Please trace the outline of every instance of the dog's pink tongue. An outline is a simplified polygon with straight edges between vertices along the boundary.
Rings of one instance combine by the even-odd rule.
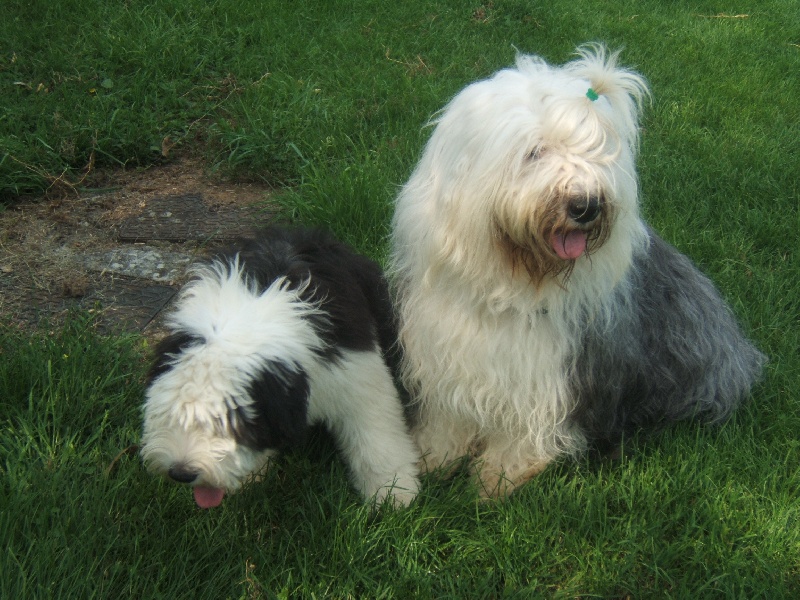
[[[193,488],[195,501],[200,508],[206,509],[218,506],[222,501],[225,489],[201,486],[197,486]]]
[[[556,253],[561,259],[566,260],[577,259],[585,252],[587,244],[587,233],[579,230],[573,230],[566,234],[560,233],[554,233],[551,238],[551,245]]]

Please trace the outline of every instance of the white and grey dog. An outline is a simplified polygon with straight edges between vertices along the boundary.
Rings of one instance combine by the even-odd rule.
[[[404,357],[403,378],[419,407],[419,421],[413,433],[430,469],[469,455],[485,496],[505,495],[535,475],[559,455],[579,453],[591,445],[617,444],[625,433],[691,418],[718,424],[745,398],[763,368],[764,356],[747,341],[713,284],[684,256],[657,236],[640,218],[635,164],[640,107],[648,91],[642,76],[617,66],[617,56],[594,44],[580,48],[576,60],[557,68],[534,56],[519,56],[515,66],[462,89],[434,120],[435,128],[417,167],[398,196],[394,218],[391,269]]]
[[[365,499],[389,500],[398,505],[407,505],[418,493],[418,453],[409,434],[402,405],[387,364],[396,336],[389,292],[379,266],[320,231],[272,228],[195,270],[195,277],[181,292],[175,311],[167,318],[171,334],[159,345],[146,392],[141,455],[150,470],[193,487],[196,503],[205,509],[220,504],[225,493],[236,491],[245,481],[258,475],[277,451],[301,444],[310,423],[321,422],[330,429],[350,470],[353,484]]]

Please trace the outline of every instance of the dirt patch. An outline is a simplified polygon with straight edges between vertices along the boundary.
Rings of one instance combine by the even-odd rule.
[[[5,321],[23,327],[54,326],[76,307],[94,313],[98,327],[107,330],[133,330],[149,333],[157,330],[158,317],[185,280],[187,267],[221,242],[250,232],[275,216],[269,202],[273,191],[268,186],[251,183],[235,184],[213,178],[195,161],[185,159],[145,170],[111,172],[103,178],[102,189],[55,199],[24,201],[0,213],[0,312]]]

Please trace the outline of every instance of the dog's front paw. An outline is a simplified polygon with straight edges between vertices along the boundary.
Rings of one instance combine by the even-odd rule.
[[[479,496],[482,500],[501,499],[508,497],[518,488],[543,471],[547,465],[547,461],[537,462],[521,466],[516,465],[506,468],[501,464],[478,460],[472,467],[473,477],[478,488]]]
[[[393,483],[381,487],[373,495],[377,504],[379,505],[387,501],[395,508],[403,508],[408,506],[416,497],[420,488],[420,484],[419,479],[415,476],[398,477]]]

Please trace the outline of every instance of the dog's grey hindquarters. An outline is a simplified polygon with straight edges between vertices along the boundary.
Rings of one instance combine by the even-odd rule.
[[[766,358],[743,334],[733,314],[714,285],[689,259],[649,229],[650,245],[634,258],[628,282],[618,288],[618,305],[631,307],[616,313],[612,322],[597,321],[588,329],[570,374],[576,402],[575,419],[592,440],[617,444],[624,434],[645,428],[654,429],[668,423],[694,418],[710,424],[722,424],[747,397],[751,388],[760,377]]]

